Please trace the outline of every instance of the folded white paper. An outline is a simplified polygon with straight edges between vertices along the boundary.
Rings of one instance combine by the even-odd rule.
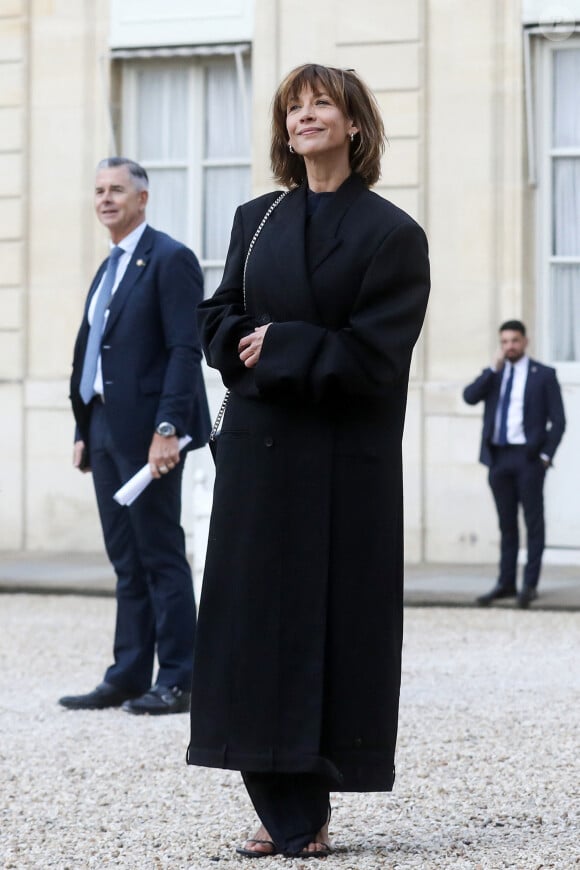
[[[130,506],[150,483],[154,479],[150,469],[149,464],[146,464],[118,490],[113,497],[117,503],[123,506]],[[179,439],[179,450],[181,451],[192,439],[187,435]]]

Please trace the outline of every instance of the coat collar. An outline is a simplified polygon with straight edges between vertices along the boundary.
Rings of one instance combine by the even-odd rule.
[[[306,186],[301,185],[286,196],[270,217],[263,230],[263,242],[268,249],[268,261],[273,264],[277,272],[275,286],[279,311],[284,312],[284,299],[293,300],[292,309],[297,304],[305,313],[305,318],[318,320],[310,287],[305,252]],[[260,241],[257,242],[257,253],[259,254]]]
[[[308,263],[310,271],[314,272],[342,242],[340,235],[340,226],[344,216],[353,203],[366,189],[360,177],[353,173],[346,179],[333,196],[321,204],[311,219],[309,235],[309,242]]]
[[[118,318],[135,284],[145,272],[149,265],[150,255],[154,240],[154,230],[148,225],[142,235],[137,245],[121,281],[111,301],[109,314],[104,331],[104,335],[110,332]]]
[[[280,293],[293,299],[293,311],[297,300],[314,321],[319,319],[310,282],[310,275],[341,245],[340,226],[344,216],[353,203],[366,189],[360,177],[352,173],[331,198],[321,204],[311,219],[308,234],[308,254],[306,250],[305,232],[307,201],[307,187],[306,183],[291,191],[279,205],[264,228],[264,240],[269,247],[273,263],[277,264]]]

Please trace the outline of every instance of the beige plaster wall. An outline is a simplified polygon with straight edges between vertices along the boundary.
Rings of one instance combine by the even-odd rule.
[[[80,3],[59,1],[34,3],[30,32],[30,140],[29,183],[31,192],[28,217],[29,265],[25,426],[27,431],[25,508],[26,548],[43,550],[100,550],[102,542],[90,475],[82,476],[71,467],[73,424],[68,397],[68,383],[73,345],[88,286],[96,267],[106,253],[106,239],[95,220],[92,207],[92,191],[95,163],[108,152],[108,77],[107,42],[108,0]]]
[[[423,169],[423,38],[424,16],[422,0],[409,0],[405,5],[395,0],[359,0],[355,10],[346,0],[320,0],[315,6],[304,0],[256,0],[255,35],[253,57],[254,85],[253,151],[254,155],[254,188],[257,193],[270,189],[272,185],[269,163],[269,109],[275,88],[284,75],[295,66],[310,61],[356,69],[372,88],[383,111],[389,142],[383,163],[383,175],[376,189],[419,219],[423,219],[423,203],[421,192]]]
[[[24,226],[26,203],[26,190],[24,172],[26,158],[25,141],[25,119],[27,108],[26,65],[27,18],[24,0],[0,0],[0,140],[0,292],[0,438],[3,461],[0,471],[0,549],[17,549],[22,546],[24,535],[23,510],[23,453],[24,449],[23,414],[23,389],[25,324],[24,319],[25,260],[26,254]]]
[[[523,134],[523,95],[520,6],[491,0],[465,8],[461,0],[416,0],[407,4],[362,0],[355,9],[347,2],[297,3],[283,0],[273,3],[258,0],[254,51],[255,87],[254,167],[256,192],[269,189],[267,111],[275,84],[293,66],[311,59],[356,69],[372,85],[383,111],[390,141],[377,190],[415,216],[426,227],[431,249],[433,292],[425,332],[414,359],[405,438],[406,519],[406,550],[408,560],[487,562],[496,560],[498,541],[495,515],[483,468],[478,463],[481,408],[469,409],[460,398],[463,387],[487,364],[495,347],[497,324],[509,316],[521,316],[524,310],[522,209],[525,200]],[[528,308],[531,287],[525,297]]]
[[[481,409],[469,409],[461,400],[461,388],[489,361],[499,320],[529,310],[531,289],[523,287],[522,210],[524,199],[521,33],[518,4],[487,0],[466,9],[461,0],[359,0],[355,7],[346,0],[256,0],[253,54],[253,185],[256,195],[273,187],[268,163],[270,103],[275,86],[290,68],[309,59],[357,69],[374,90],[384,113],[389,140],[378,191],[415,216],[427,229],[431,247],[433,291],[425,332],[414,357],[404,447],[406,491],[406,551],[409,561],[493,561],[497,553],[497,530],[483,468],[477,464]],[[67,396],[72,347],[90,277],[106,252],[106,239],[91,211],[94,164],[109,150],[107,104],[109,65],[106,58],[109,0],[0,0],[0,337],[0,414],[14,423],[9,435],[0,428],[5,463],[0,473],[0,549],[101,550],[102,544],[90,479],[70,469],[72,422]],[[185,520],[188,525],[193,506],[185,500]]]
[[[253,123],[254,189],[257,194],[273,188],[269,166],[269,114],[272,96],[278,83],[289,70],[302,63],[315,62],[356,69],[375,92],[384,115],[389,141],[383,163],[381,179],[375,190],[424,222],[424,3],[420,0],[409,0],[405,5],[395,0],[358,0],[355,11],[348,0],[320,0],[315,5],[305,0],[256,0],[256,22],[253,56],[254,108]],[[404,445],[406,492],[406,558],[412,562],[422,559],[423,523],[423,466],[422,369],[423,349],[419,346],[415,354]]]
[[[112,152],[108,111],[111,69],[108,57],[108,0],[31,0],[19,3],[0,0],[0,209],[0,414],[12,427],[0,427],[3,456],[8,460],[0,473],[0,550],[99,551],[103,546],[91,478],[72,469],[73,422],[67,395],[73,344],[91,277],[107,252],[107,236],[93,214],[94,167],[100,158]],[[185,472],[183,517],[189,552],[193,546],[193,462]]]
[[[470,5],[468,15],[461,0],[429,0],[427,18],[427,107],[425,132],[427,160],[426,221],[430,242],[434,286],[426,329],[425,446],[425,559],[429,561],[492,562],[498,557],[498,537],[495,512],[486,482],[486,471],[478,462],[482,407],[470,408],[462,402],[461,391],[490,362],[497,340],[497,327],[504,318],[523,316],[523,291],[522,212],[525,195],[523,137],[523,90],[519,6],[495,0]]]
[[[0,0],[0,262],[0,408],[2,419],[12,423],[2,428],[4,467],[0,477],[0,549],[99,549],[102,543],[89,479],[83,480],[70,466],[73,426],[68,400],[68,380],[73,342],[89,280],[106,247],[92,216],[92,183],[94,164],[107,150],[106,81],[99,76],[101,64],[106,77],[106,36],[108,1],[78,2],[71,0]]]

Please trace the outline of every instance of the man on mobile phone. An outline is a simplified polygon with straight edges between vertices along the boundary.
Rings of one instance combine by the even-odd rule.
[[[550,466],[565,429],[565,418],[561,392],[555,370],[526,356],[527,341],[525,324],[518,320],[508,320],[501,325],[499,331],[500,346],[492,365],[464,390],[463,397],[470,406],[484,400],[484,413],[480,461],[489,468],[489,483],[496,505],[501,536],[499,574],[496,586],[476,600],[482,606],[487,606],[497,599],[516,597],[518,606],[525,609],[536,599],[545,539],[543,490],[545,475]],[[522,586],[518,593],[516,583],[517,561],[519,546],[518,509],[522,505],[527,534],[527,557]]]

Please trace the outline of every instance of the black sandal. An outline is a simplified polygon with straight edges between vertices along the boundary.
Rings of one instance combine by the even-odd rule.
[[[332,847],[327,843],[318,843],[317,845],[323,848],[313,851],[307,850],[303,850],[297,853],[286,855],[289,857],[305,859],[312,858],[323,859],[332,854]]]
[[[322,848],[314,851],[308,850],[302,850],[297,853],[286,853],[286,857],[305,858],[315,858],[322,859],[328,857],[333,852],[331,845],[328,843],[323,842],[316,845],[323,847]],[[331,820],[332,810],[331,805],[329,800],[328,808],[327,825],[329,825]]]
[[[269,840],[250,838],[244,842],[249,843],[268,845],[272,847],[272,851],[264,851],[248,849],[240,847],[235,849],[235,852],[245,857],[252,858],[261,858],[273,856],[278,854],[275,844],[272,840]]]

